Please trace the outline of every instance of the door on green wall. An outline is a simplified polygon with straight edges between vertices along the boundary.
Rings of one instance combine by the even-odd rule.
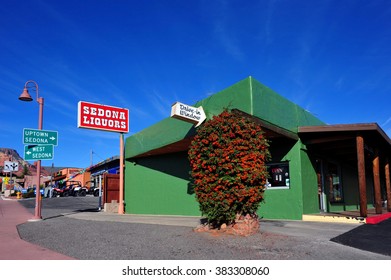
[[[325,193],[324,174],[324,169],[323,167],[324,161],[320,159],[316,159],[316,166],[317,180],[318,192],[318,196],[319,208],[320,212],[327,212],[327,198]]]
[[[327,182],[328,191],[329,195],[328,194],[329,202],[332,203],[339,203],[343,202],[343,193],[342,188],[341,175],[340,166],[334,163],[329,162],[327,166],[328,167]]]
[[[316,159],[316,164],[318,183],[318,190],[319,208],[321,212],[328,212],[329,207],[327,206],[331,203],[338,203],[343,202],[343,193],[341,181],[341,170],[339,165],[333,162],[328,161],[320,159]]]

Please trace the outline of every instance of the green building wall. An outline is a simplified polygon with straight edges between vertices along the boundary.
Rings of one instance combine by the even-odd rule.
[[[252,98],[252,110],[251,114],[257,117],[267,121],[272,124],[290,131],[296,133],[299,126],[316,125],[322,125],[326,124],[299,106],[288,100],[262,84],[250,77],[248,82],[251,82],[251,89],[253,93]]]
[[[289,161],[290,184],[289,188],[270,188],[265,191],[265,198],[258,211],[259,216],[261,217],[273,219],[302,219],[302,193],[301,186],[302,188],[301,175],[301,166],[297,163],[300,159],[300,143],[295,143],[291,148],[287,154],[280,157],[280,154],[276,160],[275,156],[272,161],[276,162]],[[273,152],[271,153],[273,158]]]
[[[148,152],[176,143],[195,134],[194,125],[175,119],[167,118],[126,139],[125,150],[125,213],[144,214],[173,215],[183,215],[200,216],[198,204],[191,189],[189,174],[190,168],[186,151],[161,155],[148,156]],[[225,109],[237,109],[261,119],[280,128],[297,133],[297,126],[308,125],[318,125],[325,124],[303,109],[274,92],[251,77],[249,77],[218,93],[198,102],[194,106],[203,106],[208,119],[219,114]],[[313,166],[300,141],[288,140],[272,143],[273,150],[271,151],[274,162],[289,161],[290,175],[290,187],[283,189],[269,189],[265,191],[265,202],[260,205],[258,214],[264,218],[283,219],[302,219],[302,213],[313,213],[319,211],[317,197],[317,179]]]
[[[302,145],[300,149],[301,170],[302,188],[303,214],[319,213],[318,187],[318,180],[316,172],[315,163],[308,154],[306,148]]]
[[[126,184],[125,198],[126,204],[126,212],[136,214],[173,215],[177,215],[200,216],[201,214],[189,181],[189,163],[187,159],[187,153],[177,153],[141,158],[126,162],[125,170]]]

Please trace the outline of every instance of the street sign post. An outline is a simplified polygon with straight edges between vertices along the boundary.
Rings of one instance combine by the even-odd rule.
[[[24,159],[27,160],[52,160],[54,157],[54,146],[52,145],[26,145],[24,151]]]
[[[25,128],[23,130],[23,144],[28,145],[52,145],[57,146],[58,144],[58,131],[41,130]]]

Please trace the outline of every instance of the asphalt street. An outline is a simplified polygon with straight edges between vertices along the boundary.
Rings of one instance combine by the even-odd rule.
[[[299,260],[387,260],[391,259],[390,221],[386,221],[377,225],[359,225],[335,223],[320,223],[316,222],[261,220],[261,228],[259,233],[249,237],[244,237],[221,235],[212,235],[208,233],[197,233],[193,231],[200,219],[196,217],[178,217],[121,215],[98,212],[98,198],[88,196],[86,197],[74,197],[43,199],[42,221],[25,223],[18,226],[18,231],[22,239],[77,259],[92,260],[118,260],[147,259],[168,260],[185,259],[211,260],[234,259]],[[18,201],[33,214],[35,201],[31,199]]]

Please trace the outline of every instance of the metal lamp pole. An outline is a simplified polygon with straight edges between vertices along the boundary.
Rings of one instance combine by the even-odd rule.
[[[44,99],[41,97],[39,97],[39,89],[38,85],[35,81],[31,80],[28,80],[25,84],[24,89],[22,93],[19,98],[19,100],[24,101],[32,101],[33,99],[29,93],[28,90],[28,84],[31,83],[34,85],[36,93],[36,101],[38,102],[39,106],[38,129],[42,131],[43,123],[43,113]],[[41,160],[37,160],[37,176],[36,197],[35,210],[35,214],[32,220],[40,220],[42,219],[41,212],[41,195],[40,190],[41,164]]]

